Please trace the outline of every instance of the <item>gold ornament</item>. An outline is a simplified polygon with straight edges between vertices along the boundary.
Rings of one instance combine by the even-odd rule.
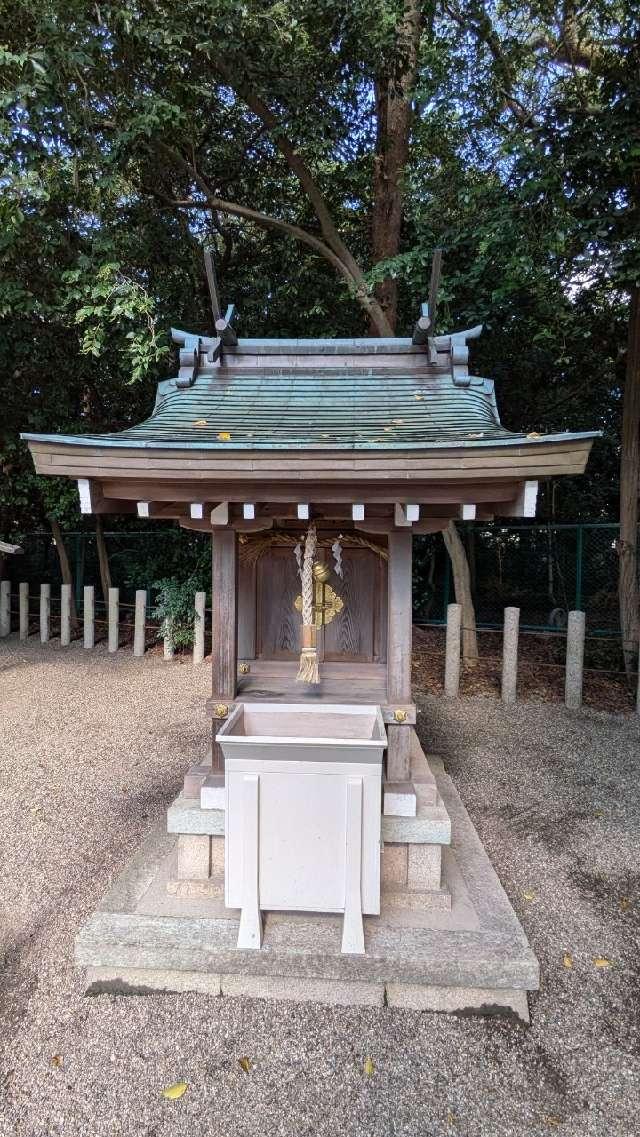
[[[315,562],[312,569],[313,581],[313,595],[312,612],[313,626],[317,629],[327,625],[344,609],[344,603],[342,599],[327,582],[330,576],[330,568],[322,562]],[[300,594],[295,600],[294,605],[297,611],[302,612],[303,608],[303,598]]]

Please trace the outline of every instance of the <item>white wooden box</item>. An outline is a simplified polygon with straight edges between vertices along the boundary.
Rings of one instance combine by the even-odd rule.
[[[260,910],[346,911],[347,788],[350,781],[361,787],[361,867],[360,886],[362,911],[376,915],[380,909],[381,771],[386,734],[378,706],[272,704],[251,703],[238,706],[216,736],[225,757],[226,785],[225,836],[225,901],[228,907],[242,908],[245,892],[244,851],[247,847],[245,804],[246,775],[257,777],[257,828],[258,896]]]

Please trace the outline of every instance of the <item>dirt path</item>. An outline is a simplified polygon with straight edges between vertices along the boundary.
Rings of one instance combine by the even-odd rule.
[[[45,1137],[118,1134],[247,1137],[458,1135],[477,1137],[556,1133],[576,1137],[629,1137],[637,1131],[640,1100],[639,861],[640,843],[640,732],[636,718],[530,703],[505,711],[494,701],[472,698],[455,704],[425,699],[421,719],[422,741],[442,754],[542,965],[542,992],[532,1000],[533,1026],[528,1030],[503,1020],[438,1016],[391,1010],[327,1008],[192,996],[84,998],[72,964],[73,935],[176,791],[185,767],[207,750],[202,706],[209,669],[94,651],[17,643],[13,637],[0,645],[0,958],[0,1133]],[[161,1088],[183,1077],[190,1085],[181,1101],[164,1101]],[[375,1064],[372,1076],[362,1072],[366,1056]],[[252,1064],[246,1073],[237,1059],[247,1056]]]

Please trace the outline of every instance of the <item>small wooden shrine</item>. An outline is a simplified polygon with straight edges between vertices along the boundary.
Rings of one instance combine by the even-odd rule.
[[[168,812],[174,849],[159,913],[171,897],[173,917],[200,896],[203,919],[227,920],[237,954],[230,964],[228,938],[215,956],[213,929],[199,965],[192,952],[182,971],[220,973],[222,990],[261,993],[285,992],[322,998],[337,982],[369,984],[387,1000],[441,1009],[497,1003],[524,1013],[520,995],[536,985],[536,964],[461,806],[460,845],[468,828],[466,884],[461,859],[445,868],[452,827],[443,789],[417,741],[411,685],[412,599],[412,536],[442,530],[451,519],[533,516],[538,479],[583,473],[593,434],[522,434],[501,426],[491,381],[469,373],[469,345],[481,328],[433,336],[427,310],[407,339],[237,339],[232,307],[222,316],[213,286],[215,335],[172,331],[181,358],[177,377],[159,383],[154,410],[145,422],[112,435],[26,435],[38,473],[77,479],[83,511],[166,519],[212,534],[212,691],[206,709],[212,724],[211,766],[189,770],[183,794]],[[80,934],[79,958],[104,979],[133,968],[176,967],[159,922],[153,948],[133,955],[101,948],[96,927]],[[520,963],[474,969],[459,963],[485,916],[488,942],[495,943],[494,919],[503,920]],[[267,913],[324,913],[304,949],[294,922],[264,920]],[[479,903],[471,863],[483,864],[494,905]],[[338,940],[322,938],[342,918]],[[425,942],[410,939],[408,928],[424,932]],[[348,958],[361,958],[355,979]]]

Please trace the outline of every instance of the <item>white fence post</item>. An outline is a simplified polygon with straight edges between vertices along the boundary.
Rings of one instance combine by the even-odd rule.
[[[450,604],[447,608],[447,622],[446,633],[444,693],[447,697],[457,697],[459,693],[461,640],[461,619],[462,609],[459,604]]]
[[[83,645],[85,649],[93,649],[95,642],[95,599],[94,586],[86,585],[83,589]]]
[[[146,616],[147,594],[146,590],[136,590],[135,599],[134,632],[133,651],[134,657],[143,657],[145,652],[145,632]]]
[[[23,641],[27,640],[29,632],[29,585],[26,581],[19,584],[19,638]]]
[[[8,579],[0,582],[0,637],[5,637],[10,634],[11,622],[11,583]]]
[[[571,709],[579,709],[582,704],[583,670],[585,635],[585,613],[581,611],[572,611],[568,613],[566,659],[565,690],[565,705]]]
[[[204,659],[205,629],[205,613],[206,593],[199,591],[195,595],[194,641],[193,652],[193,665],[201,664]]]
[[[50,607],[51,587],[49,583],[42,583],[40,587],[40,606],[39,611],[40,639],[41,643],[47,643],[50,638]]]
[[[119,588],[111,587],[108,590],[108,651],[111,653],[117,652],[119,644]]]
[[[164,635],[163,642],[163,650],[164,660],[173,660],[175,652],[175,647],[173,639],[170,633]]]
[[[61,646],[69,646],[71,638],[71,585],[62,583],[60,591],[60,642]]]
[[[508,705],[516,702],[517,694],[518,648],[520,608],[515,607],[507,607],[504,611],[503,646],[502,677],[501,692],[502,702]]]

